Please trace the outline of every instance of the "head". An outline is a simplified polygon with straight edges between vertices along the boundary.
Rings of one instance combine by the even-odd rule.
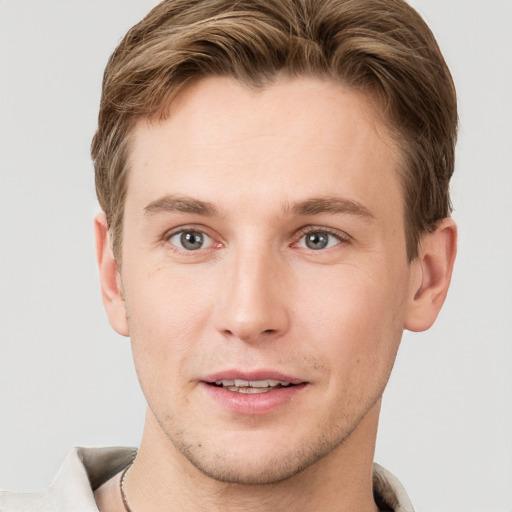
[[[421,234],[435,230],[437,222],[450,214],[449,181],[453,172],[457,122],[456,96],[451,76],[431,31],[419,15],[402,0],[317,1],[299,0],[267,1],[177,0],[162,3],[130,30],[111,57],[105,71],[98,129],[92,144],[92,156],[95,164],[97,197],[108,221],[115,255],[120,263],[124,205],[130,163],[130,139],[136,121],[142,117],[164,119],[174,98],[193,83],[209,76],[231,77],[250,88],[259,89],[270,86],[279,75],[321,77],[365,94],[375,102],[376,108],[401,150],[400,178],[402,188],[408,259],[416,257]]]
[[[150,438],[167,453],[183,456],[204,474],[229,483],[276,483],[321,463],[339,471],[341,460],[354,462],[353,455],[371,460],[380,402],[404,329],[421,330],[431,326],[446,296],[455,250],[455,230],[449,218],[448,182],[452,171],[456,120],[454,87],[435,41],[420,17],[403,2],[387,0],[200,1],[163,2],[127,34],[107,65],[98,131],[93,142],[98,196],[106,217],[97,221],[98,255],[104,300],[111,323],[119,333],[131,337],[136,367],[149,407]],[[243,381],[257,381],[257,393]]]

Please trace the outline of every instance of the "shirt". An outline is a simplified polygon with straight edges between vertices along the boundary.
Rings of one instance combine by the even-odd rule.
[[[137,449],[122,447],[90,448],[77,447],[73,449],[68,455],[53,481],[44,492],[32,493],[22,493],[6,491],[0,492],[0,512],[98,512],[94,497],[93,491],[133,461]],[[392,512],[414,512],[414,509],[404,489],[396,477],[378,464],[373,465],[373,483],[375,499],[381,510],[388,510]]]

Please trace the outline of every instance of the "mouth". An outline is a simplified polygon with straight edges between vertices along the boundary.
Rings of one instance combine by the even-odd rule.
[[[235,393],[254,394],[268,393],[268,392],[287,387],[295,386],[296,385],[288,381],[271,379],[261,380],[248,380],[236,379],[232,380],[224,379],[210,383],[210,385],[222,388]]]
[[[202,379],[202,387],[212,399],[224,409],[243,416],[263,415],[275,411],[303,393],[310,383],[300,378],[269,369],[265,369],[250,371],[232,369],[212,374]]]

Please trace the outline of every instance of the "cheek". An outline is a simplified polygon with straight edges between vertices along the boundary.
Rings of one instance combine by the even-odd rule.
[[[314,293],[305,293],[299,302],[304,305],[297,314],[299,329],[308,338],[316,340],[318,350],[322,350],[325,356],[333,365],[333,372],[352,380],[357,374],[370,375],[389,372],[393,363],[402,335],[405,310],[405,287],[393,278],[386,284],[384,279],[353,270],[338,273],[336,279],[332,274],[327,287]]]
[[[180,338],[188,333],[199,324],[209,302],[205,280],[192,268],[184,268],[168,266],[156,266],[145,271],[127,273],[131,278],[129,282],[123,283],[127,302],[127,310],[130,324],[138,331],[143,331],[158,337],[163,335],[175,338]]]
[[[172,273],[167,270],[158,269],[141,275],[127,274],[135,277],[125,285],[125,296],[133,355],[141,383],[164,382],[178,378],[183,368],[188,368],[188,362],[193,356],[197,341],[202,338],[202,333],[208,322],[211,301],[202,289],[204,281]]]

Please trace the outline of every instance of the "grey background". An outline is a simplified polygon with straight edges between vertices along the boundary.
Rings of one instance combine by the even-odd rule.
[[[133,368],[128,342],[111,331],[102,308],[94,259],[92,219],[97,209],[88,147],[95,127],[102,71],[109,55],[126,30],[157,2],[147,0],[0,0],[0,165],[0,486],[20,490],[38,490],[51,480],[67,451],[74,445],[138,445],[145,407]],[[460,228],[459,254],[451,291],[437,324],[426,334],[406,334],[384,401],[376,459],[400,477],[419,511],[487,512],[512,510],[512,24],[512,1],[452,0],[448,1],[418,0],[413,2],[430,24],[446,56],[458,88],[461,124],[456,175],[453,184],[454,217]]]

